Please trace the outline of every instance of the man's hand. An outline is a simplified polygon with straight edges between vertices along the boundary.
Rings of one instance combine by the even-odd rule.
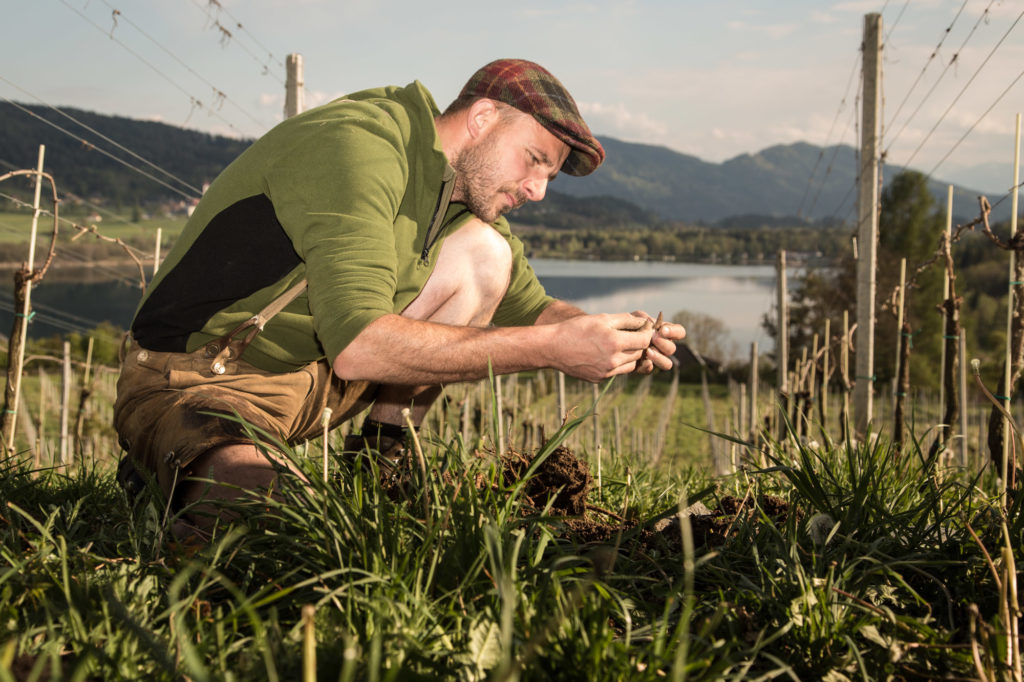
[[[672,357],[675,353],[676,347],[674,342],[685,338],[686,333],[682,325],[664,322],[660,312],[656,321],[642,311],[635,311],[632,315],[645,318],[647,321],[645,326],[649,326],[652,331],[651,342],[635,365],[634,372],[640,374],[649,374],[656,368],[664,370],[672,369],[673,361]]]
[[[572,376],[594,382],[613,376],[637,371],[649,373],[655,368],[668,369],[672,366],[671,356],[675,350],[673,339],[682,339],[686,332],[680,325],[668,324],[655,331],[652,319],[643,312],[606,315],[578,315],[557,323],[560,338],[565,340],[552,349],[555,367]]]

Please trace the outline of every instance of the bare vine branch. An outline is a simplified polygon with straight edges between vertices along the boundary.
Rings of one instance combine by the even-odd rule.
[[[51,188],[53,207],[53,225],[50,243],[46,257],[41,268],[29,271],[27,278],[33,285],[41,282],[53,260],[55,254],[59,223],[58,212],[59,201],[54,179],[49,173],[32,170],[15,170],[0,176],[0,182],[18,176],[37,175],[47,180]],[[29,267],[35,264],[28,264]]]
[[[146,290],[146,280],[144,264],[131,247],[120,238],[112,238],[104,235],[99,232],[95,224],[84,226],[72,222],[70,226],[79,231],[70,240],[75,241],[86,234],[91,234],[98,239],[110,243],[120,246],[135,264],[138,270],[140,279],[140,288],[144,294]]]

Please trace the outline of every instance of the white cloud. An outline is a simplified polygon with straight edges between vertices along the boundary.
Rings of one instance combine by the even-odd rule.
[[[628,110],[623,103],[612,105],[594,102],[578,102],[579,109],[590,127],[594,130],[614,136],[629,135],[631,139],[652,142],[664,138],[668,131],[667,127],[662,123],[651,118],[646,114]]]
[[[307,109],[315,107],[341,97],[345,93],[322,91],[324,90],[311,90],[307,89],[305,93],[305,105]]]

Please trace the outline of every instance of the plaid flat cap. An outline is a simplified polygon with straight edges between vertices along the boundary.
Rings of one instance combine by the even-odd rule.
[[[593,135],[580,114],[574,100],[561,83],[548,71],[536,63],[520,59],[500,59],[487,64],[472,75],[458,97],[480,97],[502,102],[532,116],[552,134],[569,146],[570,152],[561,170],[569,175],[584,176],[594,171],[605,159],[605,152],[601,144]]]

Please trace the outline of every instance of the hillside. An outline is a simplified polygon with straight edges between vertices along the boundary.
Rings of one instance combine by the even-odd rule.
[[[578,197],[610,196],[630,201],[667,218],[693,222],[718,223],[737,216],[801,216],[817,221],[849,221],[855,216],[856,194],[854,188],[857,172],[855,150],[848,146],[822,148],[805,143],[772,146],[754,154],[744,154],[719,164],[709,162],[664,148],[630,143],[602,137],[608,156],[605,162],[593,175],[560,183],[557,190]],[[954,215],[961,219],[977,216],[977,191],[957,187],[954,191]],[[947,183],[934,181],[929,184],[934,195],[945,205]],[[900,172],[901,168],[885,165],[882,180],[887,181]],[[996,220],[1008,217],[1008,208],[995,212]],[[817,163],[814,185],[808,183]]]
[[[18,105],[32,112],[33,117],[5,101],[0,104],[0,172],[36,167],[39,144],[46,145],[45,169],[54,176],[61,192],[119,207],[183,200],[200,194],[102,139],[102,134],[196,189],[211,180],[249,145],[250,141],[214,136],[161,123],[101,115],[71,108],[61,109],[74,121],[49,107]],[[56,126],[90,142],[85,144],[62,132]],[[152,178],[131,170],[125,163],[141,169]],[[111,153],[114,159],[98,150],[97,146]],[[95,131],[91,132],[77,122]]]
[[[517,220],[554,227],[655,225],[661,221],[731,225],[793,225],[807,219],[821,223],[849,221],[854,215],[856,166],[854,149],[847,146],[821,148],[805,143],[772,146],[754,154],[744,154],[722,163],[712,163],[662,147],[631,143],[601,136],[608,154],[606,162],[593,174],[584,178],[560,177],[551,187],[550,200],[517,213]],[[46,168],[57,178],[61,191],[118,207],[182,201],[191,196],[248,146],[250,141],[214,136],[161,123],[107,116],[66,108],[67,117],[48,107],[17,105],[32,112],[31,116],[12,104],[0,103],[0,170],[35,167],[39,143],[47,145]],[[977,214],[977,192],[958,187],[953,201],[958,219],[971,219]],[[104,134],[192,187],[188,188],[100,139]],[[113,150],[111,154],[159,179],[146,178],[96,149]],[[945,203],[946,183],[932,182],[932,191]],[[89,141],[86,145],[57,130],[58,125]],[[883,178],[890,179],[900,170],[886,165]],[[993,218],[1008,218],[1008,206],[1003,205]],[[817,164],[815,185],[808,183]],[[13,194],[25,188],[13,182]],[[68,116],[96,131],[91,133]]]

